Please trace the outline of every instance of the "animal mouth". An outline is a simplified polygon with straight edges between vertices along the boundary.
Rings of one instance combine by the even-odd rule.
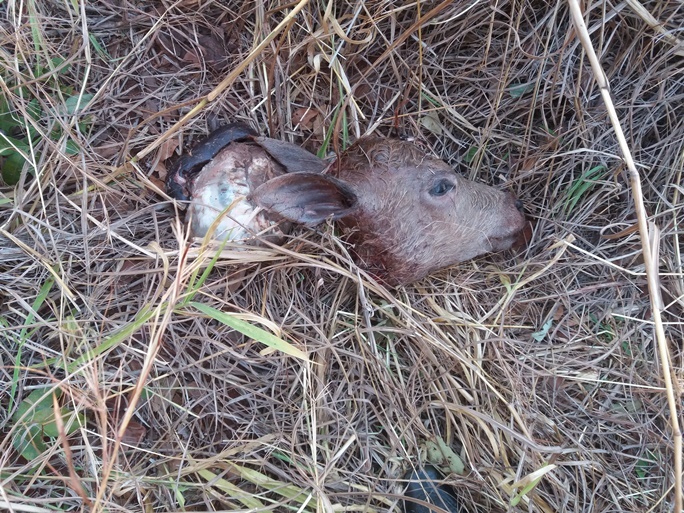
[[[489,241],[492,247],[492,251],[501,251],[509,249],[512,247],[517,248],[525,246],[531,232],[529,223],[523,215],[518,215],[516,220],[510,224],[510,228],[506,234],[498,237],[490,237]]]
[[[508,235],[499,237],[492,237],[489,239],[492,246],[492,251],[503,251],[511,248],[518,249],[526,246],[531,236],[531,231],[532,227],[528,221],[524,221],[521,227]]]
[[[508,249],[517,241],[518,237],[522,231],[513,235],[501,237],[490,237],[490,243],[492,247],[492,251],[502,251]]]

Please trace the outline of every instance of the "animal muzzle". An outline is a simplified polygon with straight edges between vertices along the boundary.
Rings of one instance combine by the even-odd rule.
[[[502,205],[501,220],[497,234],[489,239],[492,246],[492,251],[501,251],[506,250],[517,244],[520,237],[522,237],[528,223],[525,218],[523,202],[510,193],[505,193],[506,196]]]

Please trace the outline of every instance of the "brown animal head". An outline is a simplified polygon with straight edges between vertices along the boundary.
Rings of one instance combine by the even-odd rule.
[[[328,219],[338,220],[352,243],[360,264],[388,283],[394,285],[415,281],[434,271],[488,252],[509,249],[526,225],[519,201],[510,194],[466,179],[457,174],[444,162],[428,155],[410,142],[379,138],[364,138],[348,149],[330,166],[295,145],[253,135],[229,125],[223,129],[230,139],[222,149],[216,143],[217,135],[210,136],[211,147],[201,144],[194,148],[191,157],[196,159],[205,152],[209,163],[190,181],[180,168],[172,169],[166,186],[172,195],[181,187],[193,198],[190,209],[192,231],[195,236],[203,236],[217,217],[230,206],[230,212],[219,221],[218,238],[244,238],[246,234],[260,232],[284,219],[313,226]]]
[[[491,251],[509,249],[525,225],[520,202],[511,194],[468,180],[457,174],[443,161],[427,155],[415,145],[405,141],[377,138],[367,138],[361,140],[346,151],[330,169],[331,176],[309,173],[292,173],[279,176],[258,187],[251,196],[255,203],[292,221],[309,224],[316,224],[330,217],[338,219],[348,233],[362,265],[391,284],[401,284],[417,280],[434,271]]]

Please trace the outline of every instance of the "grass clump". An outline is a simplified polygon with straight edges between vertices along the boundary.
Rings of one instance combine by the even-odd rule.
[[[466,511],[673,511],[676,450],[654,327],[643,256],[631,188],[617,139],[565,1],[509,0],[489,4],[380,2],[224,2],[149,4],[0,3],[0,158],[3,164],[0,222],[0,509],[212,511],[249,508],[258,511],[397,511],[407,469],[433,459],[436,445],[448,458],[440,464]],[[471,178],[508,189],[522,199],[535,230],[528,246],[515,252],[480,257],[401,289],[387,290],[357,268],[330,226],[297,230],[282,248],[218,247],[187,239],[181,211],[162,194],[169,159],[218,124],[237,120],[324,156],[368,133],[409,137]],[[684,24],[680,2],[586,6],[585,23],[611,87],[611,97],[642,179],[643,205],[658,233],[653,242],[669,361],[675,377],[680,376],[684,283],[681,252],[684,91],[677,28]]]

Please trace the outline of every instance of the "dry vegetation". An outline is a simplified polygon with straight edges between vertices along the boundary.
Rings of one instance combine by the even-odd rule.
[[[0,88],[18,134],[32,132],[21,182],[0,191],[0,509],[19,511],[210,511],[252,508],[256,511],[397,511],[405,470],[427,459],[426,443],[441,441],[464,460],[465,475],[447,474],[466,511],[603,512],[673,510],[675,449],[631,192],[616,138],[564,0],[503,0],[499,2],[311,1],[277,32],[273,31],[297,2],[194,1],[135,2],[0,2]],[[326,154],[367,132],[412,137],[472,178],[512,190],[524,200],[535,230],[528,248],[469,261],[409,287],[387,291],[355,267],[331,226],[299,230],[283,248],[213,251],[187,239],[176,208],[161,191],[169,157],[218,124],[240,119],[268,134]],[[675,379],[681,380],[684,303],[681,238],[684,153],[684,45],[684,8],[678,0],[651,0],[641,4],[629,1],[585,4],[586,21],[643,182],[645,207],[658,233],[663,317]],[[276,335],[306,353],[306,360],[274,351],[197,308],[206,304]],[[198,104],[193,117],[181,128],[175,124]]]

